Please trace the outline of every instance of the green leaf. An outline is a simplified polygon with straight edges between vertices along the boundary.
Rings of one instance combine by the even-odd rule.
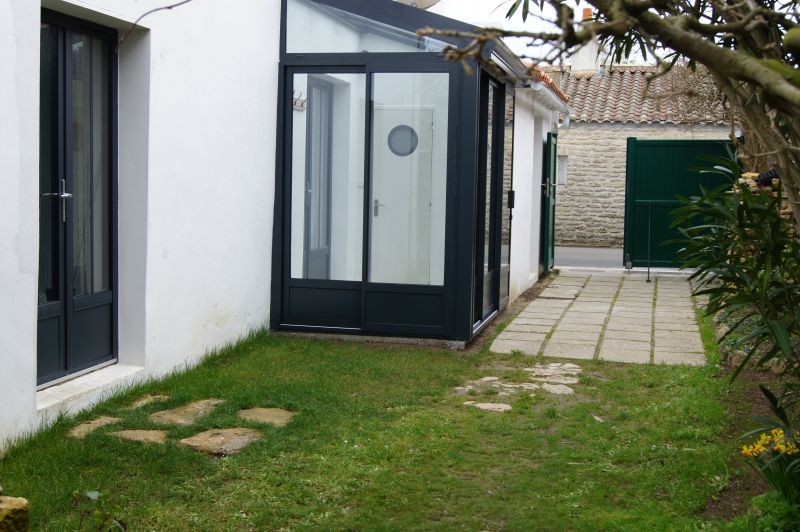
[[[792,357],[792,349],[790,336],[785,327],[781,323],[776,320],[767,320],[766,324],[770,331],[772,337],[775,341],[776,344],[787,357]]]

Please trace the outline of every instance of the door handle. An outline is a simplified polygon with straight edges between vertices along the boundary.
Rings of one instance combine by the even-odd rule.
[[[62,223],[66,223],[66,200],[72,198],[73,194],[66,192],[66,183],[65,179],[60,179],[60,191],[58,195],[62,202],[61,208],[62,212]]]
[[[380,201],[376,198],[373,203],[373,213],[374,217],[378,217],[379,213],[380,207],[384,207],[387,205],[380,203]]]

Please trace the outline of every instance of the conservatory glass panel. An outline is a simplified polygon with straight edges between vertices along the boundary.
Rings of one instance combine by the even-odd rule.
[[[310,0],[287,0],[286,53],[337,53],[386,52],[441,52],[447,44],[439,40],[417,36],[414,32],[398,28]]]

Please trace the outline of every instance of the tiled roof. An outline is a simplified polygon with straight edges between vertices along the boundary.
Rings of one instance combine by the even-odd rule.
[[[570,103],[570,98],[554,79],[546,72],[536,65],[530,65],[526,63],[529,69],[530,76],[532,81],[539,81],[549,88],[556,96],[566,103]]]
[[[655,123],[678,124],[726,124],[725,113],[719,100],[709,95],[714,90],[710,80],[683,67],[676,67],[666,75],[652,79],[648,91],[647,80],[659,71],[657,66],[613,66],[594,71],[583,71],[571,73],[568,66],[564,71],[557,67],[550,67],[546,69],[550,75],[558,80],[560,88],[569,98],[572,111],[571,120],[578,122],[651,124]],[[685,94],[687,85],[691,86],[693,91],[704,93],[705,97],[691,97]]]

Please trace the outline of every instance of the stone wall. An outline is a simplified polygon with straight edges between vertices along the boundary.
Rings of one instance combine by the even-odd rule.
[[[643,139],[728,139],[729,128],[722,126],[693,126],[578,123],[573,122],[567,130],[559,133],[559,156],[567,156],[567,184],[558,188],[556,206],[556,245],[595,247],[623,247],[626,163],[626,144],[628,136]]]

